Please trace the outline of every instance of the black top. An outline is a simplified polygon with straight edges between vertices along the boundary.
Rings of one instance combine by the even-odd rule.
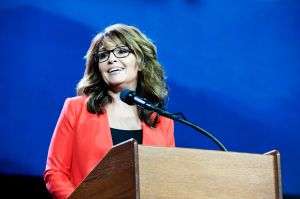
[[[111,129],[111,133],[113,142],[113,145],[115,145],[125,141],[132,138],[134,139],[139,143],[137,144],[142,144],[142,129],[138,130],[126,130],[110,128]]]

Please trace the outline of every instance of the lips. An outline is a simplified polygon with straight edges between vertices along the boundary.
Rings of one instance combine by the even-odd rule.
[[[122,67],[113,67],[109,69],[108,72],[109,73],[119,72],[124,70],[124,68]]]

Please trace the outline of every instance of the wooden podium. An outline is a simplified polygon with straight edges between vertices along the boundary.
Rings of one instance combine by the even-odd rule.
[[[116,199],[120,198],[137,199],[247,199],[282,199],[280,156],[278,152],[274,151],[264,154],[257,154],[229,152],[183,148],[178,148],[158,147],[138,145],[136,141],[132,139],[113,147],[107,154],[74,191],[68,199]]]

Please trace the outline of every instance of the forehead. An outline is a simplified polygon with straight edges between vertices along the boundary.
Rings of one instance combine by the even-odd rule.
[[[110,50],[118,46],[123,45],[121,41],[117,39],[111,40],[113,39],[106,38],[108,39],[103,40],[99,47],[99,50],[103,49]]]

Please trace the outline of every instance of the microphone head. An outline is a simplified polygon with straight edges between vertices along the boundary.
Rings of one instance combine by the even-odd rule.
[[[135,96],[135,92],[128,89],[123,89],[125,90],[122,90],[120,94],[120,98],[121,100],[129,105],[134,105],[133,98]]]

